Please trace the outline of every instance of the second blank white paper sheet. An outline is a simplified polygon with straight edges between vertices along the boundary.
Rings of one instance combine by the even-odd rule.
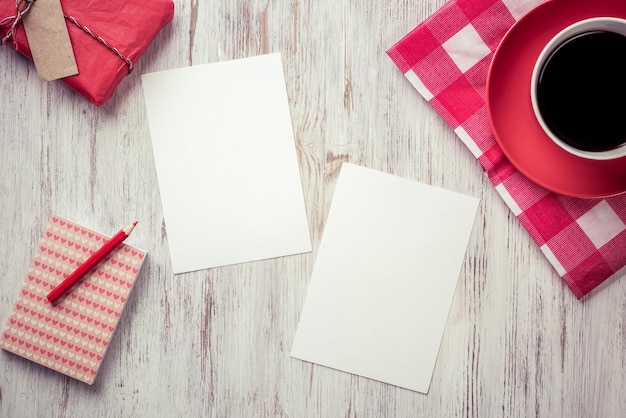
[[[173,271],[178,273],[311,251],[308,224],[281,59],[279,53],[152,73],[143,75],[142,80]]]
[[[291,352],[293,357],[425,393],[429,387],[445,325],[471,233],[478,204],[478,199],[400,178],[344,162],[336,187]]]

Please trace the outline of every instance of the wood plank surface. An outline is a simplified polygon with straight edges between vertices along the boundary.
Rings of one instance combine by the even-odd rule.
[[[359,1],[175,0],[175,19],[159,35],[107,105],[94,107],[60,82],[40,83],[33,64],[7,46],[0,48],[0,205],[4,217],[0,225],[0,324],[5,324],[50,214],[55,212],[103,232],[113,233],[133,217],[141,221],[129,241],[150,253],[110,346],[95,384],[91,387],[11,354],[0,352],[0,417],[536,417],[622,417],[626,408],[626,278],[608,283],[583,300],[576,300],[489,183],[475,159],[433,109],[417,93],[386,55],[384,51],[443,4],[444,0]],[[346,161],[481,198],[479,213],[461,273],[429,393],[425,395],[290,358],[289,354],[341,163]],[[244,57],[281,51],[314,252],[173,276],[140,79],[142,73]]]

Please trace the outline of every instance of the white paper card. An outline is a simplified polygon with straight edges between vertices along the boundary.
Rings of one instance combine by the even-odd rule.
[[[350,164],[343,164],[334,194],[291,353],[293,357],[424,393],[428,391],[445,325],[471,233],[478,205],[478,199],[415,182]]]
[[[142,76],[142,81],[173,270],[177,273],[312,251],[289,107],[280,54],[270,54],[248,58],[146,74]]]

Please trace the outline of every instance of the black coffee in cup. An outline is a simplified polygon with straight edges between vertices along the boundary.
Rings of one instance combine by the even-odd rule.
[[[536,92],[539,111],[545,123],[555,136],[572,147],[586,151],[604,151],[613,149],[626,143],[626,36],[613,32],[601,30],[593,30],[576,35],[560,44],[547,59],[540,72]]]

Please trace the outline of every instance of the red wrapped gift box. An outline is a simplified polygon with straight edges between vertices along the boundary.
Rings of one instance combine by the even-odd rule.
[[[61,0],[61,4],[66,17],[66,21],[78,68],[79,74],[61,79],[70,87],[96,105],[102,105],[111,97],[117,86],[132,69],[133,64],[139,59],[157,34],[173,18],[174,6],[172,0]],[[15,31],[10,41],[17,51],[32,59],[31,53],[23,27],[21,23],[15,27]],[[0,21],[7,17],[16,15],[16,0],[0,0]],[[10,32],[12,20],[7,20],[0,28],[0,39]]]

